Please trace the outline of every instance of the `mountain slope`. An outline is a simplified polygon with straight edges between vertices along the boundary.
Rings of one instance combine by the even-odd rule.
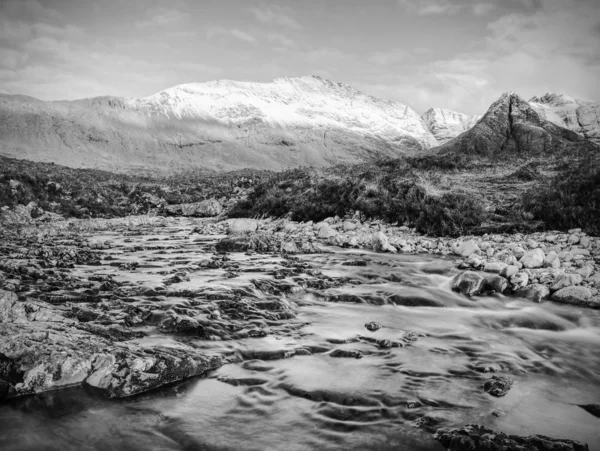
[[[564,95],[548,93],[541,97],[533,97],[529,102],[532,107],[542,117],[556,124],[574,131],[594,142],[600,145],[600,103],[596,102],[578,100]]]
[[[439,108],[431,108],[421,116],[426,125],[431,132],[440,144],[444,144],[474,126],[481,116],[471,116],[445,109]]]
[[[452,154],[459,157],[477,156],[494,158],[527,157],[540,157],[559,154],[567,156],[572,152],[583,150],[598,150],[597,146],[574,131],[559,126],[543,118],[530,104],[514,93],[505,93],[497,101],[493,103],[485,114],[472,128],[441,146],[430,151],[441,156]]]
[[[325,166],[335,163],[353,163],[385,157],[394,157],[435,146],[437,142],[416,112],[403,104],[385,101],[369,96],[343,84],[329,82],[318,77],[280,78],[270,83],[257,83],[222,81],[177,86],[143,99],[129,99],[106,97],[69,101],[45,102],[25,96],[0,96],[0,154],[37,161],[53,162],[70,166],[104,169],[120,172],[139,171],[177,171],[191,167],[224,170],[242,168],[279,169],[303,165]]]

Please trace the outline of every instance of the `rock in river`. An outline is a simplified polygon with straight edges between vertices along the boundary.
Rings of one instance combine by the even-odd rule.
[[[501,432],[496,432],[484,426],[474,424],[470,424],[461,428],[453,429],[448,431],[438,430],[435,435],[436,439],[441,442],[444,447],[450,451],[461,451],[465,450],[476,451],[552,451],[589,451],[589,447],[585,444],[572,440],[564,439],[555,439],[540,435],[535,435],[524,437],[512,435],[508,435]]]
[[[467,271],[457,275],[453,280],[451,286],[452,290],[470,296],[478,295],[483,291],[485,283],[485,279],[480,274],[471,271]]]

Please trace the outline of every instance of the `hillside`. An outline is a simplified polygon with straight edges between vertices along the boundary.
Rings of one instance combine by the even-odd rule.
[[[481,116],[470,116],[450,110],[439,108],[431,108],[421,116],[428,128],[440,144],[444,144],[474,126]]]
[[[436,145],[436,140],[416,112],[401,103],[384,101],[365,94],[346,85],[335,83],[316,77],[279,78],[270,83],[235,82],[226,80],[177,86],[143,99],[104,97],[71,101],[44,102],[30,97],[0,95],[0,154],[5,156],[66,165],[71,167],[101,169],[117,172],[175,172],[193,167],[222,171],[249,168],[278,170],[303,165],[320,167],[340,163],[356,163],[411,154]]]

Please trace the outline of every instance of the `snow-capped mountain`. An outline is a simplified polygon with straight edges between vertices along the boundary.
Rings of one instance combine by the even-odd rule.
[[[139,169],[158,170],[177,170],[195,167],[222,170],[246,168],[280,169],[302,165],[321,166],[344,162],[353,163],[417,152],[439,144],[417,113],[405,105],[372,97],[341,83],[334,83],[315,76],[295,78],[279,78],[269,83],[236,82],[226,80],[177,86],[143,99],[104,97],[71,101],[46,102],[28,97],[0,95],[0,154],[40,161],[49,161],[75,167],[90,167],[120,171]]]
[[[600,103],[575,99],[569,96],[551,93],[548,93],[541,97],[534,97],[529,101],[533,109],[544,118],[556,124],[567,128],[576,132],[594,142],[600,145]]]
[[[480,116],[470,116],[446,109],[438,108],[431,108],[421,116],[426,125],[436,139],[441,144],[445,143],[473,127],[477,121],[482,117]]]

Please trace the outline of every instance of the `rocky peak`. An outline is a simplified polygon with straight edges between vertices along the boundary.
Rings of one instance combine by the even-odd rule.
[[[501,95],[499,99],[494,102],[474,127],[439,148],[440,153],[450,153],[468,154],[489,157],[497,157],[501,154],[506,154],[538,156],[552,154],[562,151],[573,145],[586,145],[585,139],[573,131],[556,125],[543,117],[526,101],[514,92],[508,92]]]

